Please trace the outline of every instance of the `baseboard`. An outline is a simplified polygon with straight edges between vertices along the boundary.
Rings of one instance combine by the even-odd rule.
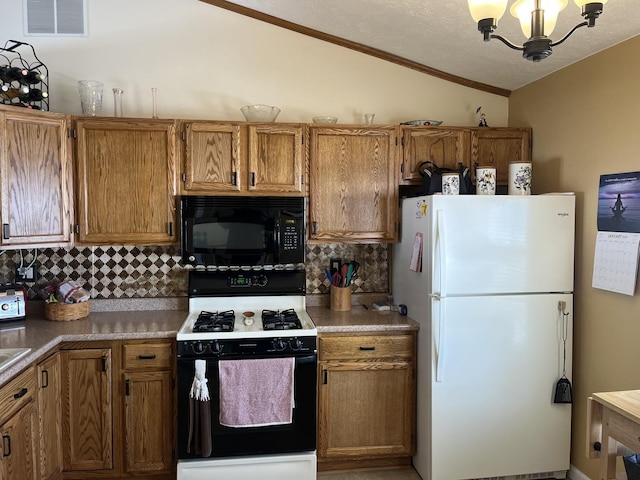
[[[571,480],[591,480],[589,477],[580,471],[572,465],[571,466],[567,478]],[[627,480],[626,473],[618,471],[616,475],[616,480]]]
[[[568,477],[570,480],[591,480],[591,479],[572,465],[571,465],[569,470]]]

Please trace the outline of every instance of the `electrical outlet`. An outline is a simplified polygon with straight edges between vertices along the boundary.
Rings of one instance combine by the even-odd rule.
[[[35,283],[37,279],[37,263],[35,263],[28,267],[20,267],[16,268],[16,272],[15,279],[16,283],[27,282],[31,283]]]

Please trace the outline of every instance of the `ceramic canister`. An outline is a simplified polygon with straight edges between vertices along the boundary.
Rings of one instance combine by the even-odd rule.
[[[459,173],[442,173],[442,193],[445,195],[458,195],[460,186],[459,181]]]
[[[496,191],[496,168],[488,166],[479,166],[476,170],[476,195],[495,195]]]
[[[532,173],[532,162],[514,162],[509,164],[508,195],[531,195]]]

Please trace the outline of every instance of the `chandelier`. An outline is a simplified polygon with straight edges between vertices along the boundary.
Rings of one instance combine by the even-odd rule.
[[[603,7],[607,0],[596,2],[588,0],[574,0],[581,9],[581,14],[585,21],[576,25],[562,38],[555,42],[548,37],[554,29],[558,15],[567,5],[568,0],[518,0],[510,7],[510,14],[519,19],[523,33],[528,39],[522,46],[516,45],[499,35],[493,34],[497,27],[498,20],[502,17],[506,9],[508,0],[468,0],[471,15],[478,25],[478,29],[483,35],[485,41],[492,39],[499,40],[512,49],[523,51],[523,58],[536,62],[547,58],[552,52],[552,48],[564,42],[578,29],[585,26],[591,27],[595,26],[595,21],[603,11]]]

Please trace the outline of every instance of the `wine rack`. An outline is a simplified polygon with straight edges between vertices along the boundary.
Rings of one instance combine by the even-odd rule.
[[[0,47],[0,104],[49,111],[49,100],[48,69],[38,58],[32,45],[14,40],[8,40],[3,47]]]

